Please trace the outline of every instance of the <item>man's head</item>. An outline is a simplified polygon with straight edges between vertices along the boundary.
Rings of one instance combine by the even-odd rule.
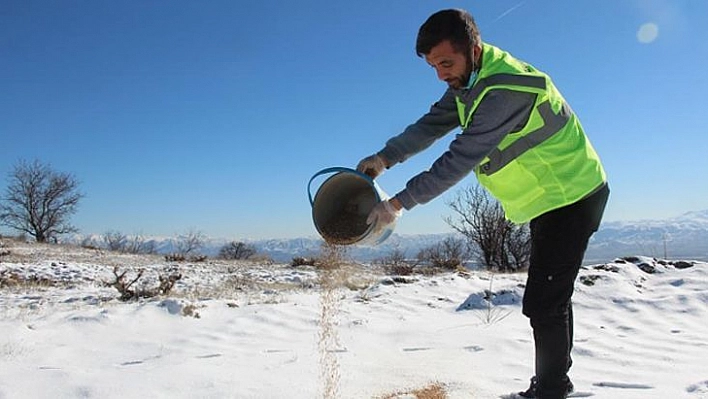
[[[475,66],[481,52],[481,41],[479,31],[472,16],[464,10],[451,9],[440,11],[429,17],[419,30],[416,45],[416,53],[425,59],[437,72],[438,78],[448,83],[450,87],[458,89],[466,85]]]

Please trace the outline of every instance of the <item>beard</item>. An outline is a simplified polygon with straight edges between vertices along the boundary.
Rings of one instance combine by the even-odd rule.
[[[460,76],[447,79],[446,82],[450,88],[458,90],[464,88],[467,84],[469,81],[470,74],[467,74],[466,77],[463,75]]]
[[[463,74],[449,78],[445,80],[450,88],[458,90],[466,87],[469,82],[472,73],[474,69],[474,63],[472,62],[472,58],[469,53],[466,57],[465,71]]]

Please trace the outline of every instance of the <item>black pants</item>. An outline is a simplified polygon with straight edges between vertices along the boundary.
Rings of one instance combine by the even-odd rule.
[[[593,194],[575,203],[539,216],[530,222],[531,238],[531,255],[527,282],[523,300],[523,312],[530,320],[535,342],[535,371],[538,382],[536,397],[546,399],[564,398],[568,380],[567,373],[572,363],[570,353],[572,348],[573,330],[573,319],[571,298],[574,290],[574,283],[579,271],[589,239],[599,226],[609,194],[609,187],[605,185]]]

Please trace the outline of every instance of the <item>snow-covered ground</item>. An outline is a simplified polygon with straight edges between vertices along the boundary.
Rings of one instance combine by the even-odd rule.
[[[75,247],[29,244],[5,240],[0,252],[0,398],[284,398],[511,398],[510,393],[526,388],[533,369],[531,329],[520,308],[525,274],[493,275],[481,272],[391,277],[365,264],[319,268],[239,261],[169,262],[158,256],[123,255]],[[674,263],[639,257],[584,268],[576,285],[574,367],[570,373],[579,395],[599,398],[708,398],[708,264],[699,262]],[[157,287],[159,275],[182,275],[168,295],[125,302],[118,300],[118,290],[103,283],[115,281],[115,271],[133,279],[141,268],[145,272],[135,286]],[[484,300],[484,291],[491,289],[496,294],[491,304]]]

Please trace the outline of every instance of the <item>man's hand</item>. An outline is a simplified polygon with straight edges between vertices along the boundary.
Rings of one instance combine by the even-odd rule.
[[[370,225],[374,224],[374,231],[379,231],[396,222],[396,220],[402,215],[402,205],[395,199],[390,200],[385,200],[378,203],[369,214],[366,222]]]
[[[386,167],[386,163],[382,156],[378,154],[374,154],[361,160],[357,166],[357,170],[369,176],[373,179],[379,176],[384,171]]]

